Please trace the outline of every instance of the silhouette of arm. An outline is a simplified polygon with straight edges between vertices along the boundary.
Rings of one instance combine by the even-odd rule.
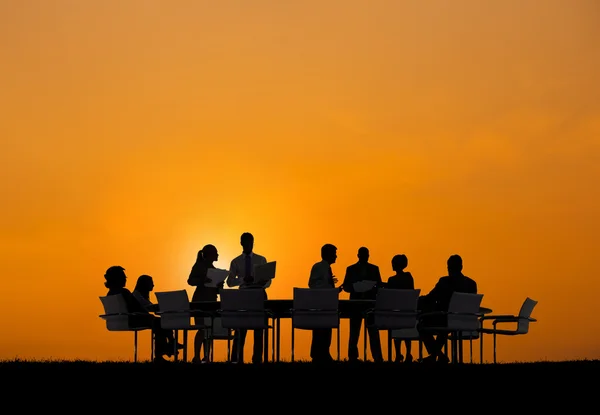
[[[445,290],[446,292],[446,287],[442,279],[440,279],[436,284],[432,290],[425,296],[429,301],[435,302],[439,300],[444,294]]]
[[[239,276],[239,274],[235,260],[232,260],[230,266],[230,271],[228,276],[226,280],[226,282],[229,287],[233,287],[241,285],[241,279]]]
[[[122,292],[122,295],[126,303],[128,311],[131,313],[134,313],[147,312],[128,289],[124,288]]]
[[[375,266],[375,273],[376,283],[376,287],[382,287],[383,285],[382,276],[381,278],[380,270],[378,266]]]
[[[327,279],[327,271],[322,265],[322,263],[317,263],[312,267],[309,279],[309,288],[330,288]]]
[[[414,283],[414,279],[411,273],[408,273],[408,283],[409,289],[415,289]]]
[[[196,263],[192,268],[192,269],[188,278],[188,284],[192,286],[200,286],[204,285],[206,278],[206,270],[202,270]]]

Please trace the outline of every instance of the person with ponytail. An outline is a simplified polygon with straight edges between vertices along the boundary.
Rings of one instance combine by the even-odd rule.
[[[209,287],[205,286],[212,281],[207,276],[207,270],[210,268],[215,268],[214,262],[218,260],[219,255],[215,245],[206,245],[198,252],[196,260],[191,270],[188,280],[188,284],[196,287],[192,299],[191,309],[199,309],[198,305],[193,303],[200,301],[217,301],[218,290],[223,287],[222,283],[217,287]],[[194,340],[194,355],[192,362],[198,363],[203,362],[208,362],[210,354],[210,342],[205,339],[205,329],[199,329],[196,334]],[[205,320],[203,315],[194,316],[195,325],[204,325]],[[200,352],[203,344],[204,346],[204,359],[200,359]]]

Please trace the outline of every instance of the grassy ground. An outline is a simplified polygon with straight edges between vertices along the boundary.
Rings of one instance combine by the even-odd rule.
[[[189,363],[152,364],[148,363],[64,361],[0,361],[0,377],[4,402],[28,392],[41,399],[20,400],[21,405],[35,405],[46,401],[46,408],[54,402],[74,403],[70,397],[93,402],[117,399],[131,401],[137,393],[144,397],[142,404],[177,396],[179,404],[193,400],[200,396],[213,398],[234,406],[263,399],[280,402],[297,407],[316,405],[315,395],[326,400],[320,404],[339,409],[343,407],[355,409],[355,405],[376,400],[383,406],[394,405],[394,400],[416,399],[422,405],[451,405],[449,399],[467,406],[479,402],[489,409],[520,402],[537,409],[548,408],[569,404],[571,410],[596,400],[597,376],[600,371],[600,361],[536,362],[532,363],[447,365],[354,363],[341,362],[320,366],[307,362],[235,365],[224,363],[197,365]]]

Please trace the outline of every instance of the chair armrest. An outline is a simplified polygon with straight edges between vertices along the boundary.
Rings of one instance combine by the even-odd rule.
[[[518,316],[510,315],[486,315],[482,317],[479,319],[483,321],[486,320],[492,320],[501,319],[505,320],[518,318],[516,317]]]
[[[177,314],[186,313],[190,313],[193,311],[198,311],[202,312],[202,310],[195,310],[187,309],[184,309],[180,310],[158,311],[154,313],[159,315],[166,314],[172,314],[179,313]]]
[[[129,313],[114,313],[99,315],[100,318],[104,318],[116,316],[139,316],[137,315],[145,316],[149,315],[149,313],[137,312],[133,312]]]

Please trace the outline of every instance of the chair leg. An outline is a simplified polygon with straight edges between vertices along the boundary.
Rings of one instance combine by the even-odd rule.
[[[276,352],[277,356],[276,357],[276,361],[279,362],[280,360],[280,332],[281,334],[280,327],[280,319],[278,316],[277,321],[277,341]]]
[[[227,362],[230,363],[231,363],[231,329],[228,329],[227,348]]]
[[[153,361],[155,352],[154,350],[155,338],[154,332],[151,329],[150,332],[150,338],[151,344],[150,357],[150,361]]]
[[[480,347],[480,364],[482,364],[484,363],[483,356],[483,347],[484,333],[480,333],[479,345]]]
[[[493,362],[496,363],[497,363],[497,355],[496,351],[497,345],[497,337],[495,332],[493,335]]]
[[[295,350],[295,342],[294,327],[292,322],[291,339],[291,362],[294,362]]]
[[[392,345],[391,330],[389,330],[387,331],[388,349],[388,362],[391,362],[392,360]]]
[[[363,358],[366,363],[367,361],[367,321],[365,317],[364,321],[363,340],[364,340],[363,345]]]
[[[267,323],[267,327],[263,332],[263,343],[264,341],[263,348],[263,357],[265,362],[268,362],[269,339],[269,330],[268,325]],[[268,319],[267,322],[268,324]]]
[[[184,344],[183,353],[183,361],[186,362],[187,362],[187,350],[188,334],[188,330],[184,330],[183,333],[183,346]],[[177,348],[177,342],[175,345],[176,349],[175,353],[177,354],[178,353]]]
[[[473,341],[471,336],[469,340],[470,346],[470,362],[472,365],[473,361]]]
[[[418,341],[419,356],[419,360],[422,360],[423,358],[423,343],[420,338]]]
[[[340,359],[340,328],[339,323],[338,321],[337,331],[336,329],[337,335],[337,360],[339,363]]]
[[[138,331],[136,330],[134,330],[134,362],[137,362],[137,358],[138,340]]]

